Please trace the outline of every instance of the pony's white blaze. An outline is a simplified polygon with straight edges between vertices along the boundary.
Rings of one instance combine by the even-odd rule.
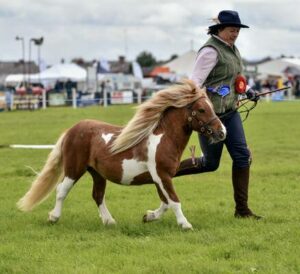
[[[105,142],[107,144],[111,139],[113,135],[112,133],[105,134],[103,132],[101,136],[102,138]]]
[[[224,127],[223,123],[221,123],[222,129],[222,131],[225,137],[227,135],[227,131],[225,125]]]
[[[147,163],[142,161],[138,161],[134,159],[129,159],[131,160],[125,159],[124,159],[122,163],[123,174],[122,176],[121,183],[126,185],[130,185],[130,184],[136,176],[143,173],[147,171]]]

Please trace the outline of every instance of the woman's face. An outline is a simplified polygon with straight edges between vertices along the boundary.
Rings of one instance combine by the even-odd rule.
[[[220,30],[218,34],[219,37],[226,42],[232,46],[233,46],[239,34],[240,28],[238,27],[225,27],[225,28]]]

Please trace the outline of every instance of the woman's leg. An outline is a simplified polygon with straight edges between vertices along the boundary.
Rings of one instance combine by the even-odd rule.
[[[234,199],[236,204],[235,213],[235,217],[251,217],[260,218],[257,216],[249,209],[248,204],[248,194],[250,166],[251,157],[250,152],[247,146],[246,140],[242,123],[239,112],[236,112],[224,121],[227,131],[227,137],[225,141],[226,146],[231,157],[233,161],[232,168],[232,180],[234,192]]]
[[[202,154],[199,158],[195,158],[194,161],[190,158],[182,161],[175,176],[174,177],[185,175],[202,173],[203,172],[208,172],[215,171],[219,166],[221,156],[224,142],[220,142],[215,144],[210,144],[207,137],[198,135],[200,146],[201,146]]]

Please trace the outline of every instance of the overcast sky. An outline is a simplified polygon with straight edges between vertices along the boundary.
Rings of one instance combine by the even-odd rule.
[[[43,36],[45,40],[41,48],[41,57],[49,64],[55,64],[63,58],[68,62],[73,58],[81,57],[88,60],[104,58],[115,61],[119,55],[125,55],[127,59],[134,60],[140,52],[146,50],[150,52],[158,59],[167,59],[173,54],[181,55],[193,47],[196,51],[208,38],[206,31],[208,26],[212,24],[209,19],[216,16],[220,10],[227,9],[238,10],[242,23],[250,26],[250,29],[242,29],[238,38],[237,45],[243,57],[249,60],[255,60],[266,56],[277,57],[282,54],[300,57],[300,0],[185,0],[152,0],[148,1],[138,0],[86,0],[82,1],[66,0],[0,0],[0,20],[1,24],[0,33],[1,40],[0,49],[0,60],[18,60],[22,58],[21,42],[14,39],[17,35],[25,38],[25,55],[28,60],[29,44],[29,39]],[[32,58],[37,61],[37,47],[32,45]]]

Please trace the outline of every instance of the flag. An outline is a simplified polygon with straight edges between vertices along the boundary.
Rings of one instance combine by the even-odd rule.
[[[97,73],[106,73],[110,72],[110,66],[107,60],[102,58],[101,58],[98,63],[97,69]]]
[[[141,79],[143,79],[143,73],[141,67],[138,62],[134,61],[132,63],[133,74],[136,78]]]

